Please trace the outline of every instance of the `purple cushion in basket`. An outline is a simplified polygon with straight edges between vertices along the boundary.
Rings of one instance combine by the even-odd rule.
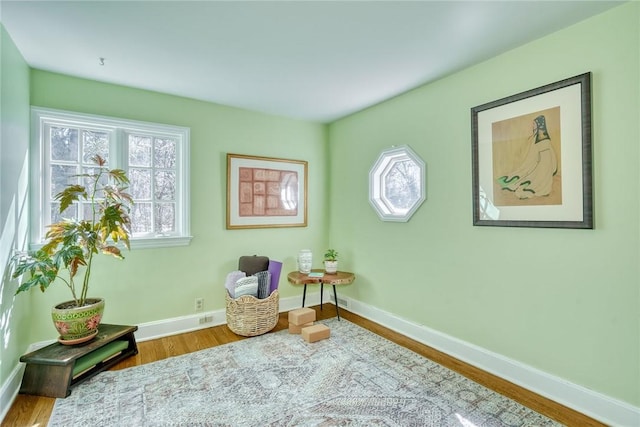
[[[269,296],[274,290],[278,289],[280,275],[283,263],[281,262],[270,260],[268,266],[268,270],[271,275],[270,283]]]

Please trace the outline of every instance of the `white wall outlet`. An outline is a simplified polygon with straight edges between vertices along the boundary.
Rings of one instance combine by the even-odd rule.
[[[195,311],[202,311],[204,306],[204,299],[202,298],[196,298],[195,301]]]
[[[213,315],[206,315],[206,316],[199,319],[199,323],[201,324],[214,322],[213,321]]]
[[[338,302],[337,300],[339,306],[347,308],[348,306],[348,300],[342,298],[338,298]],[[330,299],[335,305],[335,300],[334,295],[330,295]]]

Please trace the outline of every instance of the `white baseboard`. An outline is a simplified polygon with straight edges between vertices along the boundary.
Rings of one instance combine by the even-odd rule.
[[[346,301],[346,308],[350,311],[467,363],[557,402],[611,426],[628,427],[640,427],[640,408],[631,405],[586,388],[501,355],[407,320],[359,301],[341,296],[340,300]]]
[[[201,312],[196,314],[174,318],[140,324],[135,334],[137,341],[141,342],[177,334],[208,328],[214,326],[226,324],[226,313],[225,309],[215,310],[216,311]],[[279,300],[279,311],[284,312],[301,306],[301,297],[286,297]],[[313,292],[307,294],[305,305],[316,305],[320,303],[320,292]],[[206,323],[200,323],[202,319],[207,319]]]
[[[347,303],[345,308],[352,312],[465,362],[578,411],[611,426],[628,427],[640,427],[640,409],[631,405],[572,383],[511,359],[421,325],[412,322],[359,301],[341,296],[339,301]],[[135,335],[137,341],[144,341],[206,328],[227,323],[225,309],[140,324]],[[22,364],[18,364],[0,390],[0,421],[4,418],[18,392],[24,368]],[[301,307],[301,297],[280,298],[279,307],[280,313]],[[307,306],[320,304],[320,292],[307,294]],[[331,304],[331,294],[325,290],[324,301]],[[49,343],[48,342],[32,344],[30,351]],[[205,316],[211,320],[204,323],[199,323]]]
[[[7,380],[4,383],[0,389],[0,422],[2,422],[7,414],[19,391],[20,386],[24,370],[24,365],[21,363],[15,366]]]

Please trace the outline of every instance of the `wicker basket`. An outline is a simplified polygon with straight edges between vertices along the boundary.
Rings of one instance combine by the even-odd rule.
[[[279,293],[277,289],[272,292],[270,296],[264,299],[259,299],[249,295],[244,295],[236,299],[232,299],[227,291],[226,293],[226,318],[229,329],[238,335],[247,336],[255,336],[263,334],[273,329],[277,324],[279,317]]]

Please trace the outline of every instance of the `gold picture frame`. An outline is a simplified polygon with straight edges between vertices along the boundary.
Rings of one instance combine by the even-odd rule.
[[[227,153],[227,196],[226,229],[266,228],[279,227],[307,227],[307,161]]]

